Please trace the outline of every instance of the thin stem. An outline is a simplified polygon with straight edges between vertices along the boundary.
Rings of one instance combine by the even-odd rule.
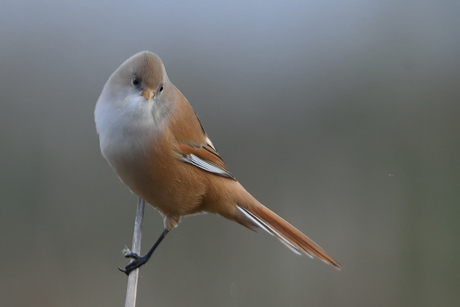
[[[145,205],[145,201],[143,199],[139,198],[137,205],[137,210],[134,229],[132,248],[132,253],[140,254],[141,247],[142,227],[143,218]],[[140,269],[136,269],[129,274],[127,288],[125,307],[135,307],[136,303],[137,289],[139,270]]]

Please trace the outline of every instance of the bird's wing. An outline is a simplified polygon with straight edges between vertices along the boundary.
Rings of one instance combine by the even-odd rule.
[[[177,143],[177,148],[179,155],[179,159],[184,162],[190,164],[203,170],[217,175],[235,180],[235,178],[228,170],[225,164],[207,135],[198,117],[186,100],[184,100],[180,112],[176,112],[172,119],[171,131]]]
[[[201,145],[198,147],[191,146],[186,144],[179,144],[180,154],[180,159],[185,162],[193,165],[208,172],[224,177],[232,179],[236,179],[228,170],[225,164],[213,147],[208,144]]]

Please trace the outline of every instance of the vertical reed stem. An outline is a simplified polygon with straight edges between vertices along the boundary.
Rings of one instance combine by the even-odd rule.
[[[143,199],[139,198],[137,205],[137,211],[135,221],[133,238],[132,247],[132,253],[140,254],[141,247],[142,227],[144,211],[145,206],[145,202]],[[136,307],[137,286],[138,282],[139,269],[136,269],[129,274],[127,288],[125,307]]]

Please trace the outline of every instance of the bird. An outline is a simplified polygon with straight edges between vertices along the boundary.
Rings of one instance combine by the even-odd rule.
[[[94,113],[96,128],[99,137],[101,153],[125,185],[134,193],[158,210],[164,218],[164,228],[158,239],[149,251],[143,256],[131,252],[124,256],[133,260],[122,271],[128,274],[148,262],[156,248],[169,232],[179,224],[181,217],[206,212],[219,215],[242,225],[252,230],[262,229],[274,236],[297,254],[305,254],[311,257],[315,256],[336,268],[341,270],[341,265],[309,238],[275,213],[263,205],[246,190],[229,170],[206,133],[198,117],[188,101],[169,79],[162,61],[159,56],[149,51],[142,51],[130,57],[113,72],[104,86],[96,105]]]

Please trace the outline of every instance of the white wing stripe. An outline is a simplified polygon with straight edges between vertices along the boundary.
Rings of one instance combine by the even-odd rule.
[[[228,178],[234,179],[233,175],[227,171],[219,167],[208,161],[204,160],[193,154],[189,154],[191,155],[183,155],[181,156],[183,161],[191,164],[206,171]]]

